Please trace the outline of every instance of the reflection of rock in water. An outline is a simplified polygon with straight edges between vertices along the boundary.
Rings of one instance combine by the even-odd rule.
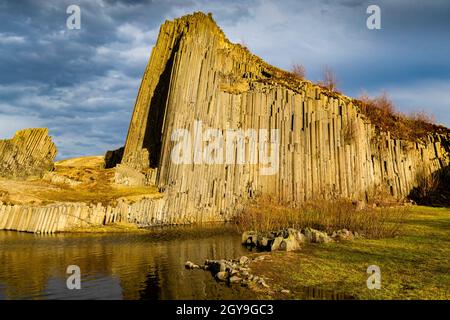
[[[25,298],[87,298],[164,299],[251,298],[252,293],[244,289],[228,287],[211,279],[210,275],[203,272],[190,272],[184,269],[185,260],[191,259],[202,261],[208,258],[234,258],[242,255],[244,250],[241,246],[239,236],[232,233],[230,229],[216,227],[205,232],[205,237],[200,229],[194,239],[184,239],[179,234],[184,232],[178,228],[178,236],[174,239],[170,233],[161,236],[157,234],[71,235],[40,236],[11,232],[0,231],[0,261],[0,295],[10,299]],[[76,292],[66,289],[65,283],[67,278],[66,267],[72,264],[80,265],[82,276],[82,290]],[[119,284],[121,291],[117,290]]]

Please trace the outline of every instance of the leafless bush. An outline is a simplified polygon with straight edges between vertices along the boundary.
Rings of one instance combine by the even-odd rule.
[[[291,69],[291,72],[299,78],[301,79],[305,79],[306,75],[306,71],[303,65],[299,64],[294,64]]]
[[[326,88],[330,91],[335,91],[337,88],[338,81],[335,73],[329,66],[325,66],[323,72],[323,80],[319,84]]]
[[[421,198],[426,198],[435,191],[438,187],[440,183],[440,178],[439,174],[435,173],[428,173],[424,166],[424,168],[419,169],[416,174],[416,180],[418,185],[417,190],[418,194],[417,195]]]

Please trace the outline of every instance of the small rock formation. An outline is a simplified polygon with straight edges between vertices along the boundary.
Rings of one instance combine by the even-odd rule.
[[[328,243],[334,240],[352,240],[356,235],[345,229],[334,232],[333,233],[332,237],[328,236],[326,232],[324,232],[310,228],[306,228],[301,230],[297,230],[292,228],[288,228],[280,231],[273,231],[265,233],[260,233],[253,231],[245,231],[242,235],[242,244],[246,246],[255,247],[259,250],[264,251],[295,251],[300,249],[302,244],[309,242],[312,243]]]
[[[331,236],[332,239],[337,241],[348,240],[352,240],[361,236],[356,232],[353,232],[346,229],[341,229],[343,230],[338,230],[333,232]]]
[[[210,271],[211,273],[217,281],[226,282],[230,284],[239,284],[250,287],[255,286],[259,286],[265,288],[269,288],[264,278],[251,274],[250,271],[249,264],[253,261],[259,261],[264,260],[267,256],[259,256],[253,259],[251,259],[245,256],[243,256],[235,260],[206,260],[204,265],[200,266],[188,261],[185,263],[185,268],[190,270],[199,269]]]
[[[55,157],[57,153],[57,149],[51,138],[48,134],[48,129],[44,128],[38,128],[34,129],[25,129],[17,132],[13,138],[8,140],[0,140],[0,176],[10,178],[42,177],[44,173],[53,169]]]

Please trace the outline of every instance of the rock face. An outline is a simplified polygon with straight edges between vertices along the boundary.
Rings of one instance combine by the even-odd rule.
[[[11,178],[25,178],[31,176],[41,176],[46,172],[53,168],[53,162],[57,152],[57,149],[48,133],[48,129],[44,128],[28,129],[18,131],[12,139],[6,140],[0,140],[0,176]]]
[[[52,233],[70,231],[80,228],[99,227],[106,225],[117,223],[131,223],[140,227],[157,226],[162,225],[167,223],[161,210],[163,202],[159,199],[143,199],[132,204],[121,201],[115,206],[104,206],[100,203],[96,205],[90,205],[75,202],[69,203],[60,203],[43,206],[19,205],[8,205],[0,202],[0,230],[11,230],[38,233]]]
[[[431,133],[424,143],[393,139],[388,132],[382,132],[358,111],[358,107],[351,98],[322,88],[310,82],[294,78],[286,72],[269,65],[242,46],[230,43],[211,17],[200,12],[163,23],[143,77],[134,108],[121,165],[137,171],[157,169],[155,182],[160,189],[165,191],[164,215],[168,223],[196,222],[229,219],[239,207],[242,200],[260,194],[269,194],[280,201],[297,203],[312,199],[329,199],[337,196],[364,201],[380,193],[399,198],[406,197],[416,184],[418,173],[430,174],[449,164],[448,136]],[[211,141],[201,139],[200,133],[212,128],[224,134],[234,130],[267,130],[269,137],[244,136],[242,149],[237,142],[231,151],[243,149],[244,159],[241,163],[222,161],[207,162],[194,151],[207,147]],[[179,129],[185,129],[196,144],[195,150],[183,149],[185,159],[194,161],[174,162],[172,153],[178,141],[173,139]],[[252,151],[259,155],[272,152],[277,156],[266,163],[249,161]],[[267,172],[268,166],[275,170]]]

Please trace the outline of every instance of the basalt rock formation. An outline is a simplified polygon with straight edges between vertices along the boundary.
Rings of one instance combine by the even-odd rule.
[[[0,205],[0,229],[46,232],[69,231],[74,228],[118,222],[134,223],[141,227],[158,225],[227,220],[233,217],[247,199],[262,195],[287,203],[297,204],[311,200],[346,198],[363,202],[376,197],[387,196],[399,199],[404,198],[427,177],[448,167],[450,160],[450,135],[448,129],[433,130],[419,141],[400,139],[381,129],[362,113],[358,101],[305,80],[270,65],[251,53],[243,46],[231,43],[209,15],[195,13],[163,24],[143,77],[137,97],[124,150],[108,153],[107,166],[113,166],[121,160],[115,170],[115,183],[127,185],[156,185],[163,196],[156,199],[144,199],[131,204],[122,203],[116,207],[90,206],[75,203],[36,207]],[[30,141],[24,149],[11,142],[0,144],[0,159],[5,159],[3,150],[24,150],[31,160],[17,160],[12,151],[7,151],[7,163],[17,163],[14,168],[24,163],[38,163],[40,159],[53,159],[55,151],[49,141],[41,137],[39,144]],[[2,169],[4,173],[18,170]]]
[[[325,89],[308,81],[297,79],[288,73],[269,65],[242,46],[229,42],[209,14],[196,13],[163,24],[142,79],[127,137],[122,165],[135,170],[157,169],[156,183],[165,193],[164,215],[172,222],[222,220],[233,214],[243,199],[260,194],[271,194],[275,199],[296,203],[308,200],[341,197],[364,201],[378,194],[388,194],[396,198],[405,198],[418,182],[418,176],[429,175],[449,164],[448,134],[432,133],[421,142],[395,139],[387,132],[382,131],[359,111],[357,103],[353,99]],[[245,159],[249,159],[253,147],[257,154],[266,153],[265,146],[277,153],[278,161],[275,174],[264,174],[263,170],[271,163],[255,163],[248,161],[239,164],[216,161],[211,164],[196,160],[195,150],[186,149],[192,162],[174,163],[172,152],[177,143],[173,133],[180,129],[187,129],[191,134],[191,139],[205,148],[212,140],[202,139],[201,130],[216,129],[223,133],[229,130],[268,129],[270,138],[264,141],[258,135],[254,145],[250,145],[251,136],[244,137]]]
[[[52,169],[57,150],[51,138],[48,134],[48,129],[44,128],[39,128],[35,129],[27,129],[18,131],[12,139],[6,140],[0,140],[0,176],[11,178],[24,178],[32,176],[41,176],[46,172]]]

